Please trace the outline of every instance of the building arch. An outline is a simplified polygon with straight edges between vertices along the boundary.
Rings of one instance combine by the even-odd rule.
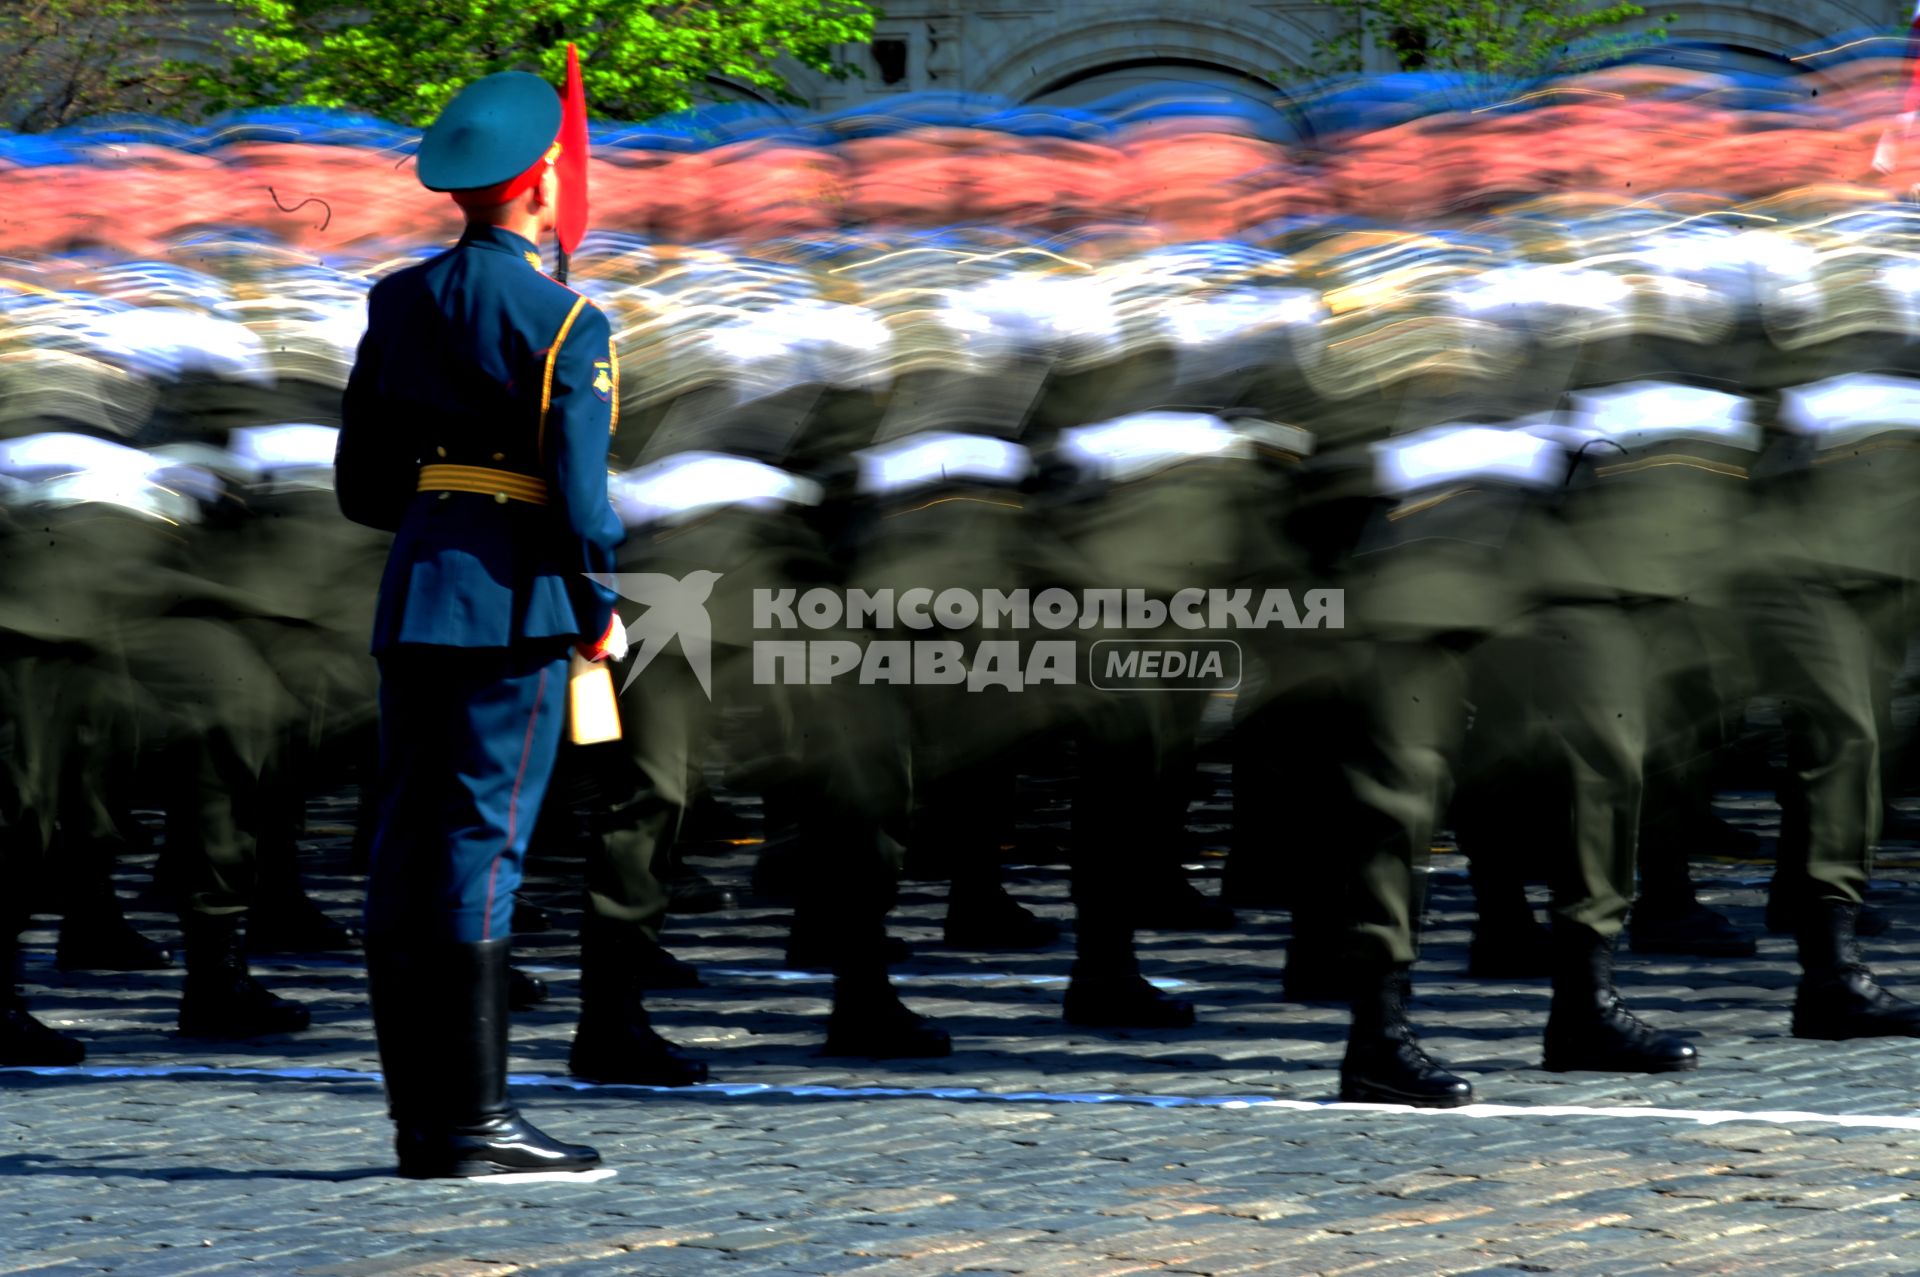
[[[1222,89],[1266,102],[1283,95],[1279,87],[1266,77],[1252,76],[1243,71],[1209,60],[1162,56],[1145,56],[1111,61],[1069,72],[1023,97],[1025,102],[1080,105],[1133,85],[1165,80],[1188,81]]]
[[[780,102],[768,91],[726,77],[708,74],[697,84],[690,86],[690,91],[696,102],[723,103],[748,103],[766,107],[784,114],[791,112],[792,108]]]
[[[1243,76],[1250,82],[1272,86],[1287,69],[1304,66],[1311,58],[1316,31],[1263,13],[1238,24],[1220,17],[1218,7],[1162,1],[1156,4],[1119,4],[1101,7],[1096,20],[1063,24],[1039,36],[986,48],[970,88],[1017,101],[1031,100],[1053,86],[1087,77],[1116,64],[1158,62],[1171,66],[1208,67]]]
[[[1763,54],[1792,54],[1804,52],[1846,30],[1870,27],[1883,27],[1902,20],[1900,15],[1890,16],[1886,5],[1835,0],[1682,0],[1650,7],[1648,16],[1631,25],[1638,27],[1663,27],[1669,40],[1703,44],[1719,44]],[[1661,21],[1669,13],[1672,21]]]

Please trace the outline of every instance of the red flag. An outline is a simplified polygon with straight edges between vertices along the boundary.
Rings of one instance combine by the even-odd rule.
[[[588,162],[589,148],[585,92],[576,49],[570,42],[567,48],[567,71],[562,122],[558,140],[562,149],[555,166],[559,182],[559,201],[556,224],[556,237],[560,253],[570,256],[583,236],[588,222]]]

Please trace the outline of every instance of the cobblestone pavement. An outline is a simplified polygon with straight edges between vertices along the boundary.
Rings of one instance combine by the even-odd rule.
[[[0,1272],[176,1274],[252,1271],[303,1277],[461,1274],[866,1274],[1399,1274],[1920,1272],[1920,1043],[1801,1043],[1786,1034],[1794,972],[1789,941],[1768,935],[1757,959],[1707,962],[1622,955],[1622,989],[1651,1021],[1693,1034],[1705,1057],[1699,1073],[1658,1079],[1546,1074],[1537,1068],[1546,983],[1489,984],[1464,977],[1467,895],[1458,857],[1440,855],[1416,1012],[1432,1049],[1471,1076],[1490,1109],[1443,1114],[1330,1106],[1344,1027],[1341,1010],[1276,1000],[1286,915],[1247,911],[1231,934],[1144,934],[1149,975],[1180,982],[1202,1007],[1198,1027],[1161,1036],[1069,1030],[1057,1016],[1070,950],[1006,957],[940,947],[941,888],[909,883],[894,929],[918,950],[900,976],[910,1000],[955,1032],[951,1060],[879,1065],[817,1058],[828,982],[778,973],[785,913],[766,906],[673,921],[667,942],[706,971],[712,988],[652,999],[662,1029],[711,1060],[716,1084],[693,1093],[570,1087],[563,1077],[578,984],[566,931],[524,938],[523,959],[555,987],[549,1004],[515,1020],[517,1096],[555,1134],[593,1141],[620,1173],[603,1183],[410,1183],[393,1178],[360,967],[352,958],[261,961],[270,984],[312,1006],[314,1029],[289,1039],[217,1046],[183,1041],[171,1032],[180,975],[59,975],[47,932],[30,933],[29,994],[43,1017],[86,1038],[93,1053],[83,1071],[0,1074]],[[1896,843],[1881,858],[1876,896],[1897,924],[1869,953],[1894,985],[1920,986],[1920,849]],[[308,875],[332,910],[352,913],[342,802],[318,810]],[[1706,899],[1758,932],[1764,864],[1697,865]],[[1010,869],[1016,892],[1053,917],[1071,917],[1057,871]],[[744,890],[752,854],[746,848],[698,863]],[[1203,804],[1194,827],[1203,884],[1219,829]],[[564,880],[543,877],[531,894],[562,912],[572,904]],[[1772,810],[1757,799],[1732,802],[1733,818],[1766,829]],[[1807,1115],[1869,1115],[1879,1124],[1843,1125]],[[153,934],[169,930],[160,917],[134,915]]]

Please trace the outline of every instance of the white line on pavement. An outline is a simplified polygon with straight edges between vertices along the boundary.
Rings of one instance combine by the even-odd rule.
[[[780,1097],[829,1100],[916,1098],[1008,1103],[1077,1104],[1122,1104],[1162,1108],[1198,1108],[1363,1113],[1472,1118],[1589,1118],[1684,1121],[1704,1125],[1746,1122],[1776,1125],[1812,1125],[1920,1131],[1920,1114],[1839,1114],[1781,1110],[1685,1109],[1644,1106],[1603,1106],[1475,1104],[1448,1110],[1414,1109],[1406,1106],[1235,1096],[1182,1096],[1104,1092],[993,1092],[971,1087],[852,1087],[742,1083],[708,1083],[681,1088],[591,1082],[569,1077],[514,1075],[508,1080],[516,1087],[545,1087],[590,1092],[630,1092],[706,1098]],[[0,1074],[117,1079],[201,1077],[380,1082],[378,1072],[330,1068],[228,1068],[186,1065],[138,1066],[0,1066]]]

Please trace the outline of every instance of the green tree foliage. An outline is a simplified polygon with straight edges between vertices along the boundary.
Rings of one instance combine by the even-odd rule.
[[[876,13],[860,0],[236,0],[243,21],[226,34],[227,64],[202,68],[194,84],[206,107],[218,109],[274,104],[304,104],[355,109],[408,125],[429,122],[462,85],[505,69],[534,70],[558,84],[564,75],[566,42],[577,43],[590,107],[599,118],[637,120],[684,108],[709,76],[752,86],[788,102],[799,101],[771,64],[781,54],[837,79],[858,71],[834,60],[833,46],[870,41]]]
[[[1592,50],[1661,38],[1664,32],[1620,33],[1620,24],[1645,15],[1645,8],[1629,0],[1606,4],[1603,0],[1327,0],[1340,15],[1339,32],[1320,47],[1320,70],[1331,73],[1361,71],[1363,50],[1369,42],[1392,53],[1402,70],[1426,69],[1523,76],[1544,72],[1563,59],[1574,43]]]
[[[167,0],[0,0],[0,125],[30,132],[51,129],[92,115],[131,111],[161,114],[173,108],[187,86],[187,77],[166,65],[164,44],[182,28],[177,5]]]

